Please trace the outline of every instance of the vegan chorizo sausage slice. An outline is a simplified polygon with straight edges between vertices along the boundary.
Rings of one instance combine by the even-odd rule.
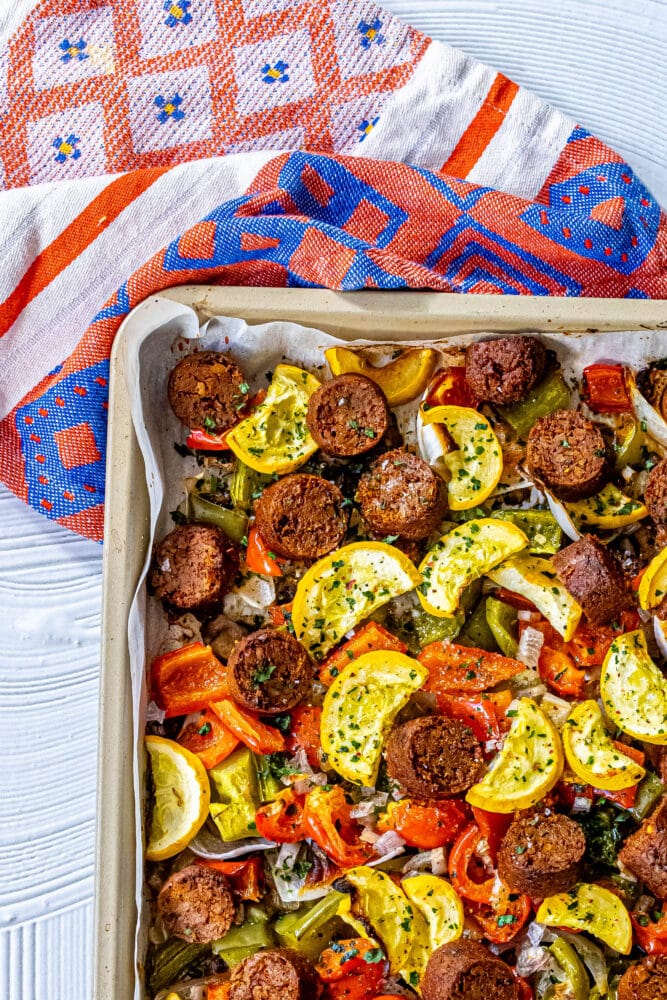
[[[422,1000],[518,1000],[518,989],[511,971],[503,961],[493,955],[479,942],[460,938],[435,950],[429,960],[421,984]]]
[[[667,996],[667,956],[655,955],[647,955],[639,962],[630,966],[623,975],[618,984],[617,991],[617,1000],[664,1000]]]
[[[515,817],[504,838],[498,852],[498,872],[505,885],[512,890],[539,899],[569,890],[578,880],[587,843],[581,828],[574,820],[562,814],[537,812],[532,815]]]
[[[241,369],[225,354],[212,351],[202,351],[187,355],[171,371],[168,382],[168,398],[173,411],[181,422],[191,429],[205,429],[217,434],[222,433],[238,422],[240,410],[246,402],[248,387]]]
[[[466,350],[466,380],[473,395],[478,402],[487,402],[499,405],[507,405],[523,399],[544,375],[547,361],[547,352],[541,341],[535,336],[513,336],[481,341],[470,344]]]
[[[306,957],[294,949],[281,948],[261,951],[245,959],[231,971],[229,1000],[319,1000],[322,994],[323,988],[315,969]]]
[[[622,864],[647,886],[652,894],[662,900],[667,900],[667,796],[663,796],[658,806],[636,831],[629,836],[619,852],[618,857]]]
[[[439,799],[460,794],[472,786],[478,780],[482,766],[481,747],[470,730],[458,720],[434,715],[414,719],[397,726],[390,733],[386,746],[387,771],[390,777],[399,782],[410,794],[420,798]]]
[[[569,592],[580,605],[591,623],[602,624],[617,618],[631,603],[622,568],[613,553],[594,536],[585,535],[557,553],[552,558],[552,563],[559,577]]]
[[[224,532],[213,526],[197,524],[186,524],[176,528],[165,537],[155,549],[149,574],[149,585],[155,595],[169,605],[180,610],[204,613],[215,610],[232,587],[239,567],[238,552]]]
[[[409,540],[417,541],[426,537],[438,527],[446,508],[446,488],[444,482],[423,459],[403,449],[394,449],[378,457],[360,479],[357,494],[363,518],[372,531],[380,535],[398,535]]]
[[[304,648],[289,632],[272,629],[261,629],[240,640],[233,650],[228,661],[228,676],[232,697],[242,705],[252,710],[270,715],[282,713],[292,708],[302,700],[308,692],[314,676],[314,667]]]
[[[531,429],[527,444],[526,459],[529,469],[552,490],[561,500],[574,501],[589,497],[599,491],[609,477],[610,465],[605,441],[599,427],[580,413],[572,410],[561,410],[537,420]]]
[[[386,398],[377,384],[365,376],[354,374],[344,374],[323,383],[310,397],[307,414],[307,426],[314,440],[322,451],[335,457],[350,457],[365,453],[377,445],[387,430],[389,419],[389,410]]]
[[[235,907],[228,881],[224,875],[217,871],[194,863],[171,875],[164,883],[159,893],[157,905],[165,929],[169,935],[194,943],[207,943],[224,937],[232,925]]]
[[[286,558],[298,560],[318,559],[338,547],[344,539],[347,530],[348,518],[343,494],[335,484],[319,476],[302,473],[297,473],[281,479],[264,490],[255,507],[256,525],[262,537],[277,554]]]

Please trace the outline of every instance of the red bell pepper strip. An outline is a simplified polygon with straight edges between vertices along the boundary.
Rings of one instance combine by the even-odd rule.
[[[210,647],[197,641],[181,648],[154,658],[151,668],[151,681],[154,700],[168,718],[191,713],[206,708],[210,702],[226,697],[229,691],[226,676],[226,669],[213,653]]]
[[[338,941],[322,952],[318,961],[316,969],[321,980],[325,985],[325,1000],[364,1000],[374,994],[388,974],[388,963],[382,951],[376,943],[365,938],[352,938]]]
[[[326,686],[330,686],[334,679],[349,663],[365,653],[385,650],[403,653],[407,652],[407,646],[384,627],[374,622],[370,621],[356,631],[352,637],[336,649],[325,659],[320,668],[319,678]]]
[[[455,694],[460,692],[478,694],[524,671],[526,666],[514,658],[472,647],[463,646],[445,640],[427,644],[417,658],[430,673],[423,688],[438,695],[442,693]]]
[[[213,434],[203,429],[196,429],[190,431],[186,439],[186,446],[193,450],[219,451],[230,450],[227,441],[228,430],[221,434]]]
[[[180,744],[198,756],[207,770],[216,766],[229,756],[238,745],[239,741],[237,737],[221,723],[216,714],[208,708],[201,712],[198,721],[190,723],[181,733],[177,739]]]
[[[441,847],[454,842],[468,821],[469,815],[468,810],[462,802],[455,800],[439,803],[422,803],[406,798],[394,803],[390,803],[385,813],[380,817],[377,827],[379,834],[393,829],[411,846],[427,850]]]
[[[274,627],[278,628],[286,626],[291,618],[291,614],[293,602],[282,604],[271,604],[267,610],[272,623]]]
[[[305,836],[314,840],[325,852],[331,860],[342,868],[349,868],[365,864],[373,854],[372,847],[358,839],[358,828],[350,818],[350,807],[346,801],[343,789],[338,785],[327,789],[318,787],[310,791],[306,797],[303,815],[303,828]]]
[[[510,605],[518,610],[522,610],[539,613],[537,607],[528,599],[517,593],[503,587],[500,587],[493,591],[493,596],[504,603]]]
[[[452,847],[449,858],[449,872],[452,885],[459,895],[467,900],[490,905],[495,884],[495,875],[478,880],[473,880],[470,873],[477,849],[483,838],[482,832],[476,823],[472,823],[463,832]],[[477,866],[479,875],[483,876],[487,874],[478,861]]]
[[[468,907],[474,918],[484,931],[484,936],[493,943],[503,944],[512,940],[524,926],[530,917],[532,911],[530,898],[526,895],[511,892],[504,887],[490,906],[473,904]]]
[[[592,411],[598,413],[613,413],[632,412],[632,404],[627,389],[622,365],[597,363],[583,369],[584,394],[587,404]]]
[[[634,807],[637,795],[639,785],[637,784],[627,788],[615,791],[594,788],[593,793],[597,796],[602,797],[624,809],[628,810]],[[613,740],[614,744],[621,752],[630,757],[642,766],[645,764],[646,756],[644,752],[636,748],[627,745],[619,741]]]
[[[311,767],[316,770],[320,770],[320,762],[319,753],[321,745],[320,740],[320,723],[322,710],[320,706],[298,705],[291,713],[291,720],[290,729],[286,739],[287,749],[294,753],[299,750],[304,751]]]
[[[283,573],[276,556],[269,548],[256,527],[250,529],[248,536],[248,543],[245,555],[246,565],[249,571],[259,574],[274,577],[282,577]]]
[[[206,1000],[230,1000],[231,994],[231,982],[223,982],[221,983],[209,983],[206,987]]]
[[[228,698],[211,704],[212,709],[226,728],[236,735],[241,742],[255,752],[262,754],[268,754],[285,751],[285,741],[279,730],[263,723],[252,713],[237,705]]]
[[[512,700],[512,694],[508,690],[472,696],[460,697],[449,694],[437,695],[437,703],[440,711],[451,718],[459,719],[469,727],[477,739],[483,743],[489,740],[499,740],[504,732],[509,728],[510,720],[507,720],[505,714]]]
[[[263,837],[278,843],[296,843],[304,839],[303,821],[303,808],[304,796],[296,794],[293,789],[288,787],[278,793],[275,799],[259,808],[256,813],[255,820],[259,836]]]
[[[559,696],[583,699],[585,690],[585,672],[575,666],[571,658],[562,650],[556,650],[543,646],[539,654],[538,671],[541,678]]]
[[[256,857],[232,861],[211,860],[198,858],[196,864],[218,871],[227,876],[230,882],[233,893],[242,901],[258,901],[264,896],[263,885],[263,863],[261,859]]]
[[[484,838],[487,842],[491,858],[495,865],[497,859],[497,853],[501,843],[513,819],[512,815],[495,813],[476,807],[472,807],[473,816]]]
[[[515,979],[518,991],[518,1000],[534,1000],[534,992],[528,980],[518,975],[515,969],[511,969],[512,973]]]
[[[475,407],[475,401],[468,387],[465,366],[450,366],[436,376],[429,388],[425,403],[427,408],[431,408],[437,405],[452,405],[470,407]]]
[[[653,919],[654,914],[644,914],[632,913],[631,917],[635,939],[637,943],[647,954],[656,955],[667,955],[667,912],[665,912],[665,905],[663,902],[658,921]]]

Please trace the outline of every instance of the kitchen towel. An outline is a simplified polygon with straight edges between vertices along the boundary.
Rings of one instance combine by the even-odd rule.
[[[168,286],[194,282],[295,287],[431,289],[447,292],[616,297],[667,298],[666,221],[661,208],[624,160],[580,126],[492,69],[424,35],[364,0],[42,0],[0,51],[0,471],[10,488],[39,512],[88,537],[102,540],[108,361],[111,344],[122,319],[141,299]]]

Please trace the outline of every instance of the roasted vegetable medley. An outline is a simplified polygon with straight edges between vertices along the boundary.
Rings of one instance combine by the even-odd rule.
[[[666,363],[657,360],[640,373],[608,358],[566,378],[555,353],[538,336],[481,337],[464,348],[328,349],[319,369],[307,372],[287,358],[258,382],[248,378],[235,358],[213,351],[190,352],[170,371],[168,401],[186,430],[174,447],[189,458],[185,497],[153,552],[148,591],[165,612],[165,639],[148,666],[146,882],[151,907],[146,991],[161,1000],[382,1000],[395,996],[442,1000],[651,1000],[667,996],[667,535],[667,426],[663,409]]]

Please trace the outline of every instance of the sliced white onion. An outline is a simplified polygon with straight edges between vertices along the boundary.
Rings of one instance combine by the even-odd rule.
[[[327,884],[305,888],[305,877],[296,875],[294,868],[303,846],[300,842],[296,844],[283,844],[273,857],[269,856],[272,873],[278,895],[283,903],[290,903],[314,900],[318,899],[327,894],[330,888]]]
[[[431,869],[434,875],[445,875],[448,869],[447,854],[444,847],[440,847],[431,850]]]
[[[241,585],[226,595],[223,606],[224,614],[234,621],[244,621],[252,623],[258,614],[265,614],[269,606],[275,602],[275,586],[272,579],[251,574],[246,577]]]
[[[300,748],[296,753],[294,758],[296,767],[304,774],[311,775],[314,773],[313,769],[310,765],[306,751]]]
[[[548,967],[550,963],[550,954],[546,948],[528,943],[518,950],[515,970],[517,974],[522,977],[528,977]]]
[[[642,622],[647,623],[651,620],[653,616],[651,612],[645,609],[637,607],[637,612]]]
[[[363,801],[352,807],[349,814],[352,819],[359,819],[371,816],[375,813],[375,807],[372,801],[368,800],[367,801]]]
[[[418,449],[423,460],[432,467],[434,471],[444,479],[448,479],[448,474],[444,459],[444,455],[448,453],[449,443],[436,423],[424,425],[420,409],[417,415],[416,422],[416,430]]]
[[[369,826],[364,826],[360,834],[359,835],[359,839],[369,844],[374,845],[380,839],[380,835],[376,832]]]
[[[224,860],[237,858],[256,851],[264,851],[275,847],[274,842],[261,838],[251,838],[230,842],[223,842],[218,835],[213,833],[204,826],[189,844],[189,849],[198,856],[210,860]]]
[[[405,847],[406,842],[395,830],[390,830],[383,834],[375,841],[374,848],[376,852],[383,860],[387,860],[388,855],[396,856],[396,853],[402,853]]]
[[[431,868],[432,860],[431,862],[432,851],[420,851],[406,862],[401,870],[403,874],[407,874],[417,872]]]
[[[577,541],[581,536],[573,521],[563,503],[549,491],[545,489],[545,494],[548,506],[559,526],[566,536],[573,541]]]
[[[516,655],[516,659],[525,664],[528,669],[537,671],[541,649],[544,643],[544,636],[542,632],[529,626],[522,630]]]
[[[667,636],[664,629],[666,623],[664,622],[656,616],[654,616],[653,624],[655,639],[661,654],[664,658],[667,658]]]
[[[544,940],[550,942],[554,940],[554,936],[545,925],[534,921],[528,926],[526,935],[531,944],[535,946],[540,944]]]
[[[150,701],[147,706],[146,713],[146,723],[157,723],[161,724],[165,721],[166,713],[160,709],[154,701]]]
[[[575,796],[573,800],[572,811],[574,813],[585,813],[589,812],[592,806],[592,799],[585,796]]]
[[[626,367],[624,371],[626,386],[629,393],[635,416],[639,421],[645,423],[647,433],[664,448],[667,448],[667,423],[657,409],[652,406],[639,390],[637,386],[635,374],[631,369]]]
[[[562,729],[570,713],[572,707],[570,703],[554,694],[548,691],[544,696],[541,703],[541,707],[552,723],[558,730]]]
[[[599,991],[601,996],[606,996],[608,991],[608,978],[607,961],[601,949],[582,935],[575,935],[563,930],[558,934],[571,945],[578,953],[590,972]]]

